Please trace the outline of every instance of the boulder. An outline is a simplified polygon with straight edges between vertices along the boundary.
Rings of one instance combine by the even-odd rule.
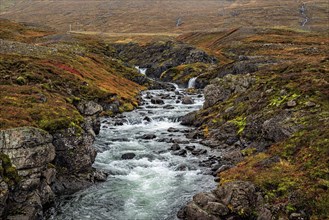
[[[166,131],[171,132],[179,132],[179,129],[171,127]]]
[[[188,152],[184,149],[180,149],[182,150],[175,151],[174,150],[173,155],[181,156],[185,157],[187,153]]]
[[[297,102],[295,100],[291,100],[287,102],[286,105],[287,108],[292,108],[296,106],[297,106]]]
[[[174,109],[175,107],[171,105],[167,105],[162,108],[166,109]]]
[[[146,140],[155,139],[156,137],[156,135],[154,134],[144,134],[141,138]]]
[[[236,219],[241,219],[241,213],[243,213],[243,219],[251,219],[256,208],[257,202],[257,194],[255,186],[249,182],[236,181],[227,183],[219,187],[211,193],[199,193],[193,196],[193,200],[180,210],[177,215],[178,218],[188,220],[193,219],[197,220],[201,219],[205,220]],[[266,216],[271,216],[267,214]]]
[[[186,146],[185,148],[186,150],[191,151],[195,150],[195,146]]]
[[[204,103],[204,108],[206,108],[210,107],[214,105],[218,102],[221,102],[226,100],[233,94],[237,93],[241,93],[245,91],[253,85],[255,81],[255,78],[249,74],[243,75],[233,75],[229,74],[221,78],[217,78],[209,85],[204,89],[205,102]]]
[[[150,117],[146,116],[143,118],[143,121],[151,122],[152,120]]]
[[[169,150],[177,151],[181,149],[180,145],[176,143],[172,145]]]
[[[132,159],[137,155],[134,153],[126,153],[124,154],[120,157],[124,160],[128,160]]]
[[[232,165],[223,165],[220,167],[215,171],[214,170],[213,176],[217,176],[219,173],[224,172],[224,171],[229,169],[233,167]]]
[[[103,111],[103,107],[97,103],[93,101],[80,101],[82,102],[78,103],[77,108],[81,114],[88,116],[90,116],[94,115]]]
[[[191,152],[191,153],[196,156],[203,155],[201,154],[206,154],[207,152],[207,150],[205,149],[196,149]]]
[[[182,104],[194,104],[194,100],[192,98],[188,96],[184,96],[182,99]]]
[[[152,98],[151,101],[152,104],[156,104],[161,105],[165,104],[163,100],[159,98]]]
[[[190,113],[189,113],[181,118],[181,124],[184,125],[189,126],[193,125],[196,119],[197,112],[195,111]]]

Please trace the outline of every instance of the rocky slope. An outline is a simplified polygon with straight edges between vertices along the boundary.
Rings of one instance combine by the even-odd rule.
[[[196,126],[197,130],[188,135],[191,137],[204,137],[203,143],[222,152],[222,158],[213,165],[214,174],[219,182],[219,188],[210,193],[197,194],[186,207],[182,209],[178,216],[183,219],[325,219],[329,217],[328,189],[329,146],[328,139],[329,129],[328,125],[329,113],[328,91],[329,61],[327,54],[328,47],[324,35],[290,30],[271,29],[258,31],[249,35],[232,36],[231,43],[223,45],[219,40],[216,45],[223,54],[233,60],[232,67],[242,62],[241,58],[257,68],[242,67],[242,71],[231,72],[230,68],[219,69],[217,76],[205,89],[205,102],[202,110],[183,117],[182,123]],[[258,62],[259,57],[266,57],[269,62]]]
[[[0,163],[0,181],[1,187],[0,202],[0,216],[4,218],[17,219],[36,219],[42,217],[44,209],[53,203],[55,196],[73,193],[98,181],[106,180],[106,175],[93,169],[92,165],[96,156],[96,152],[92,145],[99,130],[100,123],[97,118],[100,114],[111,115],[131,110],[138,105],[138,93],[147,86],[163,88],[162,84],[150,81],[140,74],[133,67],[125,66],[123,62],[103,53],[104,44],[100,39],[66,35],[57,35],[50,29],[34,26],[19,24],[5,20],[1,20],[0,42],[1,46],[0,55],[0,98],[0,150],[1,154]]]

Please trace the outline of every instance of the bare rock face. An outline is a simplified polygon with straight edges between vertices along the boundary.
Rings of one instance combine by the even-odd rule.
[[[99,120],[94,116],[86,116],[81,126],[74,126],[66,129],[55,131],[51,134],[41,129],[30,127],[25,127],[0,131],[0,219],[41,219],[43,215],[43,208],[54,201],[56,195],[70,194],[87,187],[98,181],[105,181],[107,176],[94,170],[92,166],[96,156],[96,150],[92,147],[95,137],[99,130]],[[84,114],[96,114],[101,108],[97,105],[90,105],[90,103],[83,107]]]
[[[0,183],[0,215],[6,214],[17,220],[23,216],[17,216],[17,213],[11,213],[10,210],[21,210],[26,219],[33,219],[37,218],[42,210],[42,206],[53,201],[55,196],[50,187],[51,181],[54,177],[56,173],[53,169],[49,167],[49,163],[55,158],[55,148],[52,143],[53,137],[46,132],[40,129],[29,127],[25,127],[21,128],[0,131],[0,150],[2,154],[7,156],[6,161],[2,161],[2,168],[5,169],[7,165],[7,172],[2,173]],[[8,168],[8,164],[13,166]],[[3,213],[5,209],[8,213]],[[13,172],[17,169],[17,173]],[[14,177],[15,181],[11,181]],[[12,176],[17,174],[17,177]]]
[[[205,98],[204,108],[207,108],[212,106],[218,102],[227,100],[232,94],[236,93],[240,93],[245,91],[255,82],[255,78],[249,74],[243,75],[244,76],[238,75],[234,75],[228,74],[222,78],[218,78],[205,88],[204,92]]]
[[[193,197],[193,201],[189,202],[186,206],[181,209],[178,214],[178,218],[186,220],[209,220],[232,219],[249,219],[253,216],[253,212],[257,207],[258,201],[257,203],[258,196],[254,185],[248,182],[237,181],[235,182],[231,182],[219,187],[211,193],[201,193],[197,194]]]
[[[55,146],[56,154],[53,162],[56,167],[60,167],[61,172],[57,174],[53,184],[51,186],[54,192],[59,195],[66,194],[70,194],[87,187],[96,181],[94,173],[97,172],[92,168],[92,164],[94,163],[97,153],[95,149],[92,145],[95,139],[97,128],[95,132],[95,127],[98,128],[99,121],[95,117],[89,116],[84,119],[84,123],[81,125],[81,129],[73,127],[59,131],[53,134],[53,145]]]

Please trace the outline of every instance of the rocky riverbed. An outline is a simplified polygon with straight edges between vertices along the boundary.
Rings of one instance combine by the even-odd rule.
[[[214,188],[215,184],[211,168],[220,156],[220,152],[213,152],[210,148],[200,144],[201,139],[191,139],[187,138],[191,128],[180,124],[180,118],[190,112],[201,108],[204,100],[202,95],[196,92],[188,94],[185,90],[178,89],[175,91],[155,90],[143,92],[142,97],[143,103],[139,108],[131,112],[120,115],[114,118],[101,118],[101,131],[97,137],[94,146],[99,152],[94,164],[95,168],[109,175],[107,181],[68,197],[59,199],[57,205],[49,219],[86,219],[92,216],[96,219],[175,219],[178,211],[195,193]]]

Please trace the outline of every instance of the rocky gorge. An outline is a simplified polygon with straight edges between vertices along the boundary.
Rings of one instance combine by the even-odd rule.
[[[92,215],[100,219],[212,219],[326,219],[328,212],[328,73],[327,40],[323,34],[313,34],[277,28],[251,30],[238,30],[227,38],[222,38],[222,33],[204,33],[187,35],[169,41],[152,43],[144,45],[136,43],[120,44],[92,37],[65,35],[58,36],[49,30],[3,21],[1,36],[1,109],[0,126],[1,172],[0,216],[5,219],[86,219]],[[195,80],[195,88],[185,89],[191,79]],[[136,66],[146,69],[145,75],[136,70]],[[63,195],[70,195],[68,201]],[[21,31],[15,32],[17,25]]]

